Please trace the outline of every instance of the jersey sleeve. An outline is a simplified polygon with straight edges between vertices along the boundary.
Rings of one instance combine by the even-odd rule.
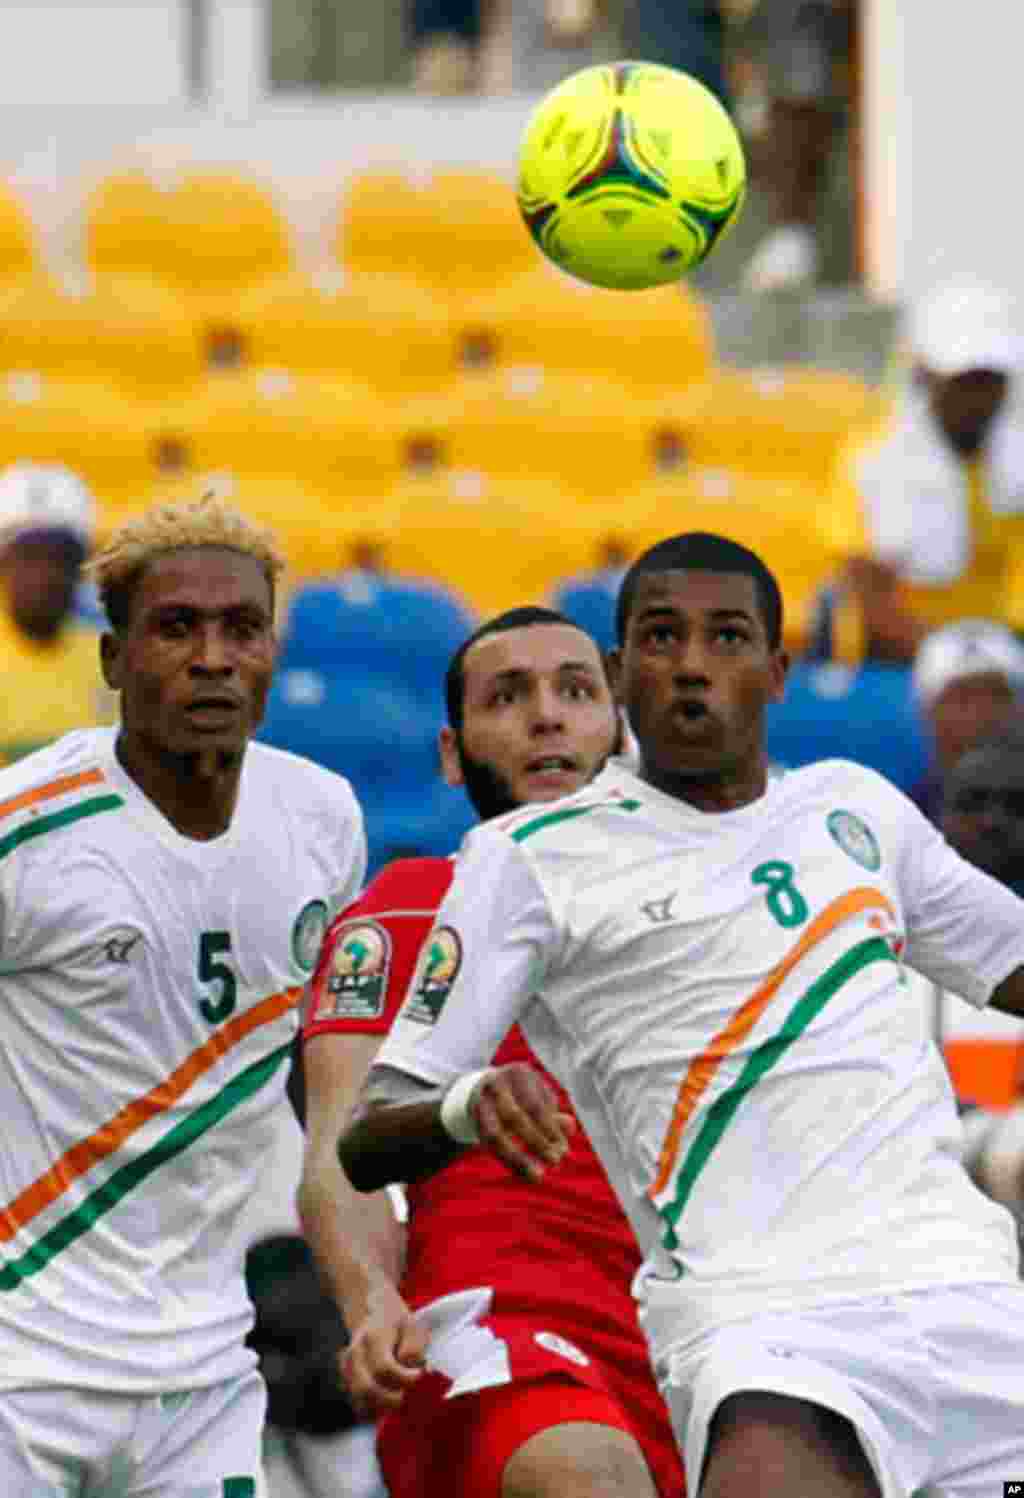
[[[328,896],[331,912],[335,913],[355,899],[365,880],[368,855],[364,816],[360,805],[350,785],[344,781],[344,814],[337,819],[338,853],[336,877]]]
[[[328,929],[313,976],[308,984],[304,1007],[303,1039],[324,1033],[384,1035],[388,1030],[400,1008],[421,948],[452,875],[452,860],[436,858],[400,861],[383,869],[360,895],[340,912]]]
[[[469,835],[458,858],[453,881],[420,954],[400,1012],[378,1056],[376,1064],[396,1069],[431,1085],[447,1085],[463,1072],[487,1066],[509,1028],[518,1020],[555,960],[560,942],[559,929],[548,898],[533,867],[516,843],[502,830],[484,827]]]
[[[978,1008],[986,1006],[994,989],[1017,967],[1024,964],[1024,902],[1004,885],[964,860],[907,797],[888,786],[901,837],[898,872],[907,928],[906,963],[943,988],[956,993]]]

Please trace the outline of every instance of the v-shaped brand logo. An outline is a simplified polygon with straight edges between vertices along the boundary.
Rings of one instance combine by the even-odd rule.
[[[674,892],[662,899],[648,901],[640,907],[642,912],[652,924],[662,924],[670,922],[673,917],[672,908],[676,898],[676,893]]]

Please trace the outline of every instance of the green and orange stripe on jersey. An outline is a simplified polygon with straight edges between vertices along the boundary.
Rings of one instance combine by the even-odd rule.
[[[169,1110],[195,1082],[253,1032],[273,1022],[297,1006],[304,990],[300,985],[270,995],[227,1023],[180,1063],[161,1083],[123,1108],[97,1130],[71,1147],[45,1172],[0,1209],[0,1244],[7,1243],[62,1198],[74,1183],[118,1151],[145,1124]],[[0,1291],[10,1291],[47,1264],[163,1164],[176,1157],[267,1082],[289,1055],[292,1043],[290,1039],[231,1079],[218,1093],[187,1115],[150,1149],[117,1170],[74,1209],[58,1220],[18,1258],[0,1265]],[[124,803],[120,796],[108,795],[77,801],[63,810],[27,822],[0,839],[0,858],[23,840]],[[0,803],[0,818],[105,781],[102,771],[95,769],[50,781]]]
[[[0,859],[22,844],[58,828],[124,805],[123,797],[111,792],[77,800],[63,809],[32,818],[5,834],[0,833]],[[81,789],[106,784],[106,777],[99,767],[59,777],[21,792],[0,803],[0,822],[20,811],[30,810],[34,812],[47,803]]]
[[[694,1185],[744,1098],[793,1043],[840,988],[871,962],[896,960],[892,948],[882,936],[870,936],[851,947],[811,985],[788,1013],[780,1029],[752,1051],[735,1082],[715,1100],[681,1164],[678,1158],[682,1134],[719,1069],[748,1036],[780,988],[801,961],[847,919],[871,908],[895,916],[890,900],[879,890],[860,886],[835,899],[815,919],[789,951],[688,1068],[678,1090],[675,1107],[660,1154],[656,1176],[647,1193],[666,1222],[665,1246],[670,1249],[677,1245],[676,1227]],[[670,1198],[666,1193],[674,1180]]]

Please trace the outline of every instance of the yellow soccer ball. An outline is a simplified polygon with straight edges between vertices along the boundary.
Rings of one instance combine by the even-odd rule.
[[[560,268],[597,286],[640,290],[674,281],[704,260],[739,214],[745,193],[746,167],[742,145],[728,112],[708,88],[683,71],[652,63],[626,61],[589,67],[570,76],[548,93],[530,116],[520,147],[517,197],[524,222],[543,253]]]

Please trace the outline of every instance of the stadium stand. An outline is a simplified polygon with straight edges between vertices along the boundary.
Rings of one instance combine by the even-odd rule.
[[[908,667],[867,664],[856,670],[834,663],[798,662],[789,673],[785,701],[769,706],[767,718],[767,747],[773,761],[792,768],[830,757],[850,758],[878,771],[908,793],[924,774],[929,758],[929,740],[911,690]]]
[[[39,272],[0,286],[0,373],[37,373],[88,382],[113,381],[141,397],[157,399],[186,388],[201,377],[204,365],[199,329],[178,297],[152,278],[125,274],[58,278]]]
[[[296,590],[292,595],[281,645],[281,668],[349,667],[387,673],[435,715],[443,710],[442,680],[449,658],[476,625],[475,617],[465,604],[438,584],[410,577],[353,569]]]
[[[713,334],[708,311],[692,290],[685,285],[624,293],[591,288],[543,264],[537,266],[490,292],[467,298],[453,308],[457,361],[465,368],[531,366],[604,375],[659,394],[682,388],[707,373],[714,360]]]
[[[166,407],[159,430],[165,468],[176,466],[183,475],[223,470],[246,474],[294,477],[315,488],[341,508],[359,507],[397,482],[407,467],[407,447],[412,435],[404,423],[400,407],[390,403],[362,383],[341,377],[331,380],[277,370],[256,370],[211,376],[185,399]]]
[[[81,211],[79,255],[84,265],[96,272],[122,272],[151,275],[158,274],[169,258],[168,233],[170,194],[149,173],[138,168],[108,172],[86,188]]]
[[[663,467],[662,422],[653,404],[629,385],[596,373],[522,367],[461,374],[445,395],[407,407],[407,419],[420,424],[424,441],[432,434],[437,448],[443,448],[452,467],[506,474],[548,474],[576,488],[583,499],[600,499],[653,476]]]
[[[705,379],[667,397],[661,404],[663,429],[672,435],[694,465],[735,469],[753,473],[798,475],[824,488],[830,483],[837,452],[850,433],[877,420],[882,399],[866,382],[840,372],[801,367],[740,370],[713,369]]]
[[[552,606],[593,637],[604,652],[612,649],[617,643],[615,624],[615,610],[618,590],[626,568],[622,564],[597,569],[559,582],[553,590],[551,598]]]
[[[121,516],[145,503],[160,478],[154,403],[141,401],[122,389],[95,380],[67,379],[23,371],[0,376],[0,465],[22,462],[65,465],[83,478],[97,499],[97,532],[102,539]]]
[[[394,525],[386,548],[387,565],[395,571],[430,577],[454,590],[484,615],[526,603],[543,601],[560,576],[592,567],[608,520],[602,507],[586,503],[565,483],[547,475],[495,474],[453,468],[435,475],[404,479],[385,497]]]
[[[331,258],[347,270],[375,273],[389,273],[416,279],[418,244],[427,232],[425,222],[434,212],[433,206],[410,176],[402,172],[388,169],[368,169],[357,173],[347,182],[339,198],[337,216],[328,237],[328,251]]]
[[[238,362],[246,366],[278,368],[333,377],[344,375],[359,379],[384,392],[403,396],[442,388],[455,374],[449,319],[445,309],[427,289],[394,273],[328,268],[311,275],[296,270],[271,277],[242,292],[219,326],[222,337],[233,332],[238,344]]]
[[[481,169],[437,170],[419,187],[431,206],[431,212],[424,216],[423,229],[415,245],[414,275],[438,296],[455,305],[466,297],[499,286],[534,267],[537,255],[520,219],[510,181]]]
[[[35,229],[30,216],[16,191],[6,184],[0,184],[0,280],[19,278],[38,268],[39,258]]]

